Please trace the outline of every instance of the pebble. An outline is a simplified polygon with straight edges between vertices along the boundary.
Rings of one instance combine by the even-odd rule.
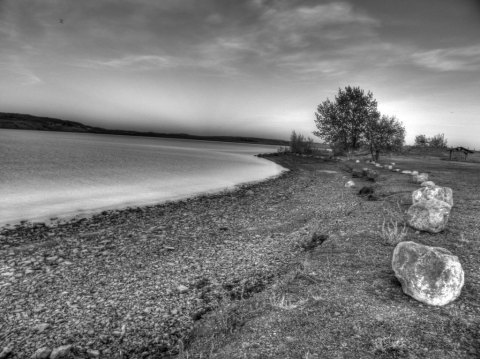
[[[96,358],[100,357],[100,352],[97,350],[89,349],[88,351],[87,349],[87,354],[89,357]]]
[[[189,288],[183,285],[179,285],[177,288],[177,291],[180,293],[186,293],[189,289]]]
[[[4,347],[2,351],[0,353],[0,359],[5,359],[10,355],[12,354],[12,348],[8,346]]]
[[[34,359],[47,359],[49,358],[52,351],[50,348],[46,347],[41,347],[35,352],[31,358]]]
[[[66,358],[70,352],[72,347],[72,345],[65,345],[58,347],[53,350],[50,355],[50,359],[59,359]]]
[[[47,323],[42,323],[37,325],[32,329],[38,333],[42,333],[46,330],[50,328],[50,325]]]

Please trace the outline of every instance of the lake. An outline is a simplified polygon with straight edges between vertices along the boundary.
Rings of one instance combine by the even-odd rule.
[[[155,204],[167,201],[181,199],[203,193],[209,193],[232,188],[238,184],[262,180],[279,174],[285,169],[270,161],[255,157],[257,153],[276,152],[276,146],[160,138],[74,133],[19,130],[0,130],[0,225],[15,224],[22,220],[35,221],[46,221],[53,217],[64,218],[87,215],[105,210]]]

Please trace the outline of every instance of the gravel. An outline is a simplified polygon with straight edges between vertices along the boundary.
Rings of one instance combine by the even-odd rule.
[[[147,207],[105,212],[90,218],[50,225],[25,223],[20,226],[4,229],[0,234],[0,341],[10,358],[28,358],[52,350],[50,358],[62,348],[66,350],[62,357],[83,358],[158,358],[176,353],[181,341],[191,330],[195,321],[216,307],[223,298],[243,298],[261,290],[273,280],[301,249],[297,244],[300,235],[298,217],[316,214],[304,203],[298,203],[295,195],[308,185],[312,179],[304,178],[297,170],[283,174],[278,178],[240,187],[234,191]]]

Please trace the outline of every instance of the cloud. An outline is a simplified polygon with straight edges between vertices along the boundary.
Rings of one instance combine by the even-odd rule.
[[[107,60],[87,60],[84,62],[80,62],[76,64],[87,67],[102,67],[118,69],[144,70],[157,69],[172,67],[176,66],[172,59],[165,56],[151,55],[130,55],[119,58],[115,58]]]
[[[6,83],[14,84],[20,86],[30,86],[39,84],[43,82],[41,78],[31,69],[26,66],[18,59],[12,61],[0,61],[0,75],[3,81]]]
[[[424,67],[442,72],[453,71],[475,71],[480,70],[480,44],[470,46],[453,48],[439,49],[413,53],[412,56],[412,60],[417,64]]]

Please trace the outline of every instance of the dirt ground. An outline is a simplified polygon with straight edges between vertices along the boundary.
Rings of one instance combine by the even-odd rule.
[[[403,293],[391,267],[391,257],[394,245],[386,243],[380,233],[383,220],[404,221],[405,212],[411,203],[411,192],[420,186],[410,182],[410,176],[381,169],[376,184],[355,178],[356,187],[347,190],[340,187],[350,176],[347,171],[327,178],[321,171],[325,168],[314,160],[302,159],[294,167],[313,182],[296,197],[312,214],[299,229],[302,238],[307,241],[313,230],[329,235],[329,239],[316,248],[304,250],[288,272],[266,290],[246,300],[226,302],[223,307],[196,324],[194,332],[180,357],[187,358],[462,358],[480,358],[480,247],[480,165],[476,163],[446,161],[431,157],[397,157],[382,158],[381,163],[394,162],[396,168],[426,172],[437,185],[452,187],[454,196],[454,203],[447,229],[439,234],[422,233],[409,229],[405,239],[428,245],[446,248],[458,257],[465,272],[465,284],[459,299],[443,307],[435,307],[422,304]],[[339,194],[335,203],[325,201],[325,188],[316,184],[319,177],[334,184]],[[373,186],[378,196],[377,201],[368,201],[357,196],[358,189],[366,185]],[[370,167],[363,160],[338,163],[337,169]],[[331,212],[322,212],[327,207]]]
[[[50,226],[25,225],[0,232],[0,351],[8,347],[10,358],[29,358],[38,349],[71,345],[68,358],[303,358],[480,358],[479,246],[480,164],[453,162],[424,157],[398,157],[381,159],[383,163],[395,162],[398,168],[427,172],[435,183],[453,188],[454,204],[447,230],[435,235],[409,230],[405,239],[446,248],[459,257],[465,272],[465,285],[458,299],[445,307],[429,307],[403,294],[391,268],[392,246],[379,234],[384,220],[392,220],[401,225],[411,200],[411,192],[418,187],[408,176],[382,169],[376,183],[353,177],[356,187],[348,188],[343,185],[351,179],[350,168],[373,166],[353,161],[328,162],[321,159],[282,155],[268,158],[292,170],[278,178],[241,187],[235,191],[148,207],[106,212],[84,220]],[[376,197],[371,201],[357,195],[362,186],[373,186]]]

